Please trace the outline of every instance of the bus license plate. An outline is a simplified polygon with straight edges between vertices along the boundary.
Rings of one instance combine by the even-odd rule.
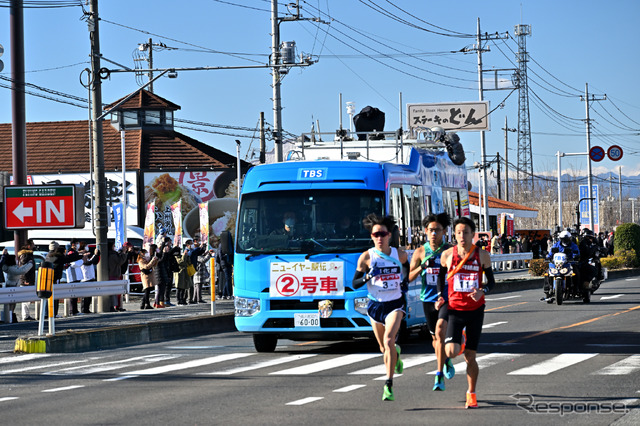
[[[320,318],[319,313],[295,313],[294,316],[294,327],[318,327],[320,324]]]

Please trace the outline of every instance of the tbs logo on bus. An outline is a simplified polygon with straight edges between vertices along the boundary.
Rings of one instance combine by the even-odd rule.
[[[322,180],[326,179],[327,173],[328,168],[320,168],[316,169],[299,169],[298,174],[298,180],[307,180],[309,179]]]

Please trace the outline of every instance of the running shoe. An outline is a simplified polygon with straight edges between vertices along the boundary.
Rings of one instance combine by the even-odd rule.
[[[453,378],[455,375],[455,369],[451,360],[448,357],[444,364],[443,369],[444,377],[449,380]]]
[[[476,393],[471,393],[467,392],[466,395],[466,401],[465,408],[478,408]]]
[[[387,386],[389,385],[384,385],[383,392],[382,400],[385,401],[393,401],[395,400],[392,387]]]
[[[466,343],[466,328],[464,328],[462,332],[461,347],[460,351],[458,354],[458,356],[463,354],[465,349]]]
[[[445,389],[444,376],[440,374],[436,374],[435,379],[434,385],[432,390],[435,391],[444,391]]]
[[[397,361],[395,367],[395,373],[398,374],[402,374],[403,370],[403,362],[400,358],[401,350],[400,346],[396,344],[395,346],[397,353]]]

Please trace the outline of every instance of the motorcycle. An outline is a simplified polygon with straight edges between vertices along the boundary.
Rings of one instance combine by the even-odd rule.
[[[596,271],[601,271],[599,274],[596,272],[594,278],[590,281],[589,286],[589,291],[592,295],[608,277],[607,269],[601,266],[600,259],[605,253],[603,248],[598,248],[592,257],[587,260],[588,264]]]
[[[566,254],[561,252],[555,252],[548,267],[548,272],[545,274],[546,280],[544,288],[545,297],[540,300],[545,301],[550,304],[555,301],[557,305],[562,305],[563,301],[573,299],[582,299],[584,303],[590,303],[590,292],[582,289],[577,276],[577,263],[569,260]]]

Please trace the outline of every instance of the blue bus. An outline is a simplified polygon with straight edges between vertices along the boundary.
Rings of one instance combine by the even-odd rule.
[[[343,160],[289,161],[252,167],[246,174],[242,188],[237,221],[234,261],[235,324],[239,331],[253,334],[254,346],[258,352],[274,352],[279,338],[298,340],[331,340],[373,335],[366,309],[368,302],[366,287],[356,290],[350,286],[359,255],[373,245],[369,234],[362,224],[362,219],[370,213],[393,215],[398,221],[398,237],[395,244],[410,251],[425,241],[421,221],[429,213],[447,211],[454,217],[469,215],[466,168],[453,164],[445,150],[411,146],[406,148],[406,162]],[[426,326],[420,299],[420,280],[411,283],[407,296],[407,314],[402,326],[405,331]]]

